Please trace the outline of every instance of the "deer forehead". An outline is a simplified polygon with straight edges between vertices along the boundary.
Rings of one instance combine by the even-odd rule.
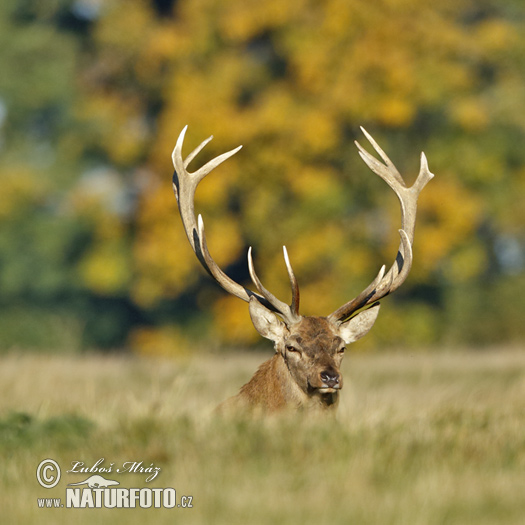
[[[320,351],[335,351],[344,344],[343,339],[339,336],[336,328],[326,318],[320,317],[302,317],[300,321],[289,328],[289,334],[286,338],[286,343],[295,343],[308,353],[316,353]]]

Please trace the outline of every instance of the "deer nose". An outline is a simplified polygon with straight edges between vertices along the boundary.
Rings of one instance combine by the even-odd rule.
[[[334,370],[326,370],[320,373],[320,377],[324,385],[329,388],[338,388],[340,381],[340,374]]]

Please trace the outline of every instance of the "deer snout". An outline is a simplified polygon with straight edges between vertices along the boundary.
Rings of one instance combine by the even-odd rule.
[[[324,370],[320,373],[320,377],[322,384],[322,388],[338,389],[342,388],[342,378],[339,372],[333,368]]]

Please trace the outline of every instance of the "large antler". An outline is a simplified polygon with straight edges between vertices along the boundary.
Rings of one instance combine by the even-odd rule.
[[[192,173],[186,170],[189,164],[212,139],[213,135],[204,141],[183,160],[182,155],[182,148],[187,127],[186,125],[179,136],[172,154],[172,158],[175,170],[173,178],[173,187],[186,234],[195,254],[202,265],[218,283],[227,292],[247,302],[251,301],[250,297],[255,296],[263,305],[281,315],[287,324],[292,324],[300,319],[298,311],[299,307],[299,289],[285,247],[283,247],[285,260],[292,289],[292,304],[289,306],[272,295],[261,283],[255,272],[250,248],[248,255],[248,259],[250,274],[257,289],[261,295],[255,293],[234,281],[223,272],[215,262],[211,256],[208,249],[201,214],[196,221],[194,206],[194,198],[196,189],[200,181],[215,168],[239,151],[242,145],[213,159],[196,171]]]
[[[427,160],[423,152],[421,156],[420,170],[417,179],[411,187],[407,187],[403,179],[394,165],[385,153],[366,130],[361,127],[363,133],[384,162],[384,164],[371,155],[356,141],[360,156],[372,171],[381,177],[395,191],[401,206],[401,227],[399,231],[401,238],[399,250],[394,263],[385,276],[385,266],[382,267],[379,273],[372,283],[356,297],[331,314],[328,318],[337,322],[343,322],[358,310],[377,301],[396,290],[405,280],[410,270],[412,263],[412,247],[414,235],[417,205],[417,201],[419,194],[424,187],[434,176],[429,170]]]

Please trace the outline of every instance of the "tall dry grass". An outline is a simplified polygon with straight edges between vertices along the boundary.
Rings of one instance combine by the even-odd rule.
[[[74,523],[300,524],[522,524],[525,508],[525,353],[516,348],[477,352],[445,352],[422,354],[348,355],[344,364],[345,389],[337,420],[312,418],[305,414],[261,420],[221,419],[212,414],[215,404],[238,390],[265,357],[258,354],[198,356],[184,361],[92,356],[79,357],[14,355],[0,359],[0,426],[2,522],[9,523]],[[66,484],[88,476],[67,474],[56,488],[47,490],[38,485],[35,473],[38,462],[47,457],[57,460],[65,472],[72,461],[83,461],[89,466],[102,457],[109,462],[141,461],[161,467],[161,474],[148,485],[141,476],[126,473],[118,478],[123,487],[174,487],[179,495],[193,495],[193,509],[38,509],[37,498],[63,497]]]

